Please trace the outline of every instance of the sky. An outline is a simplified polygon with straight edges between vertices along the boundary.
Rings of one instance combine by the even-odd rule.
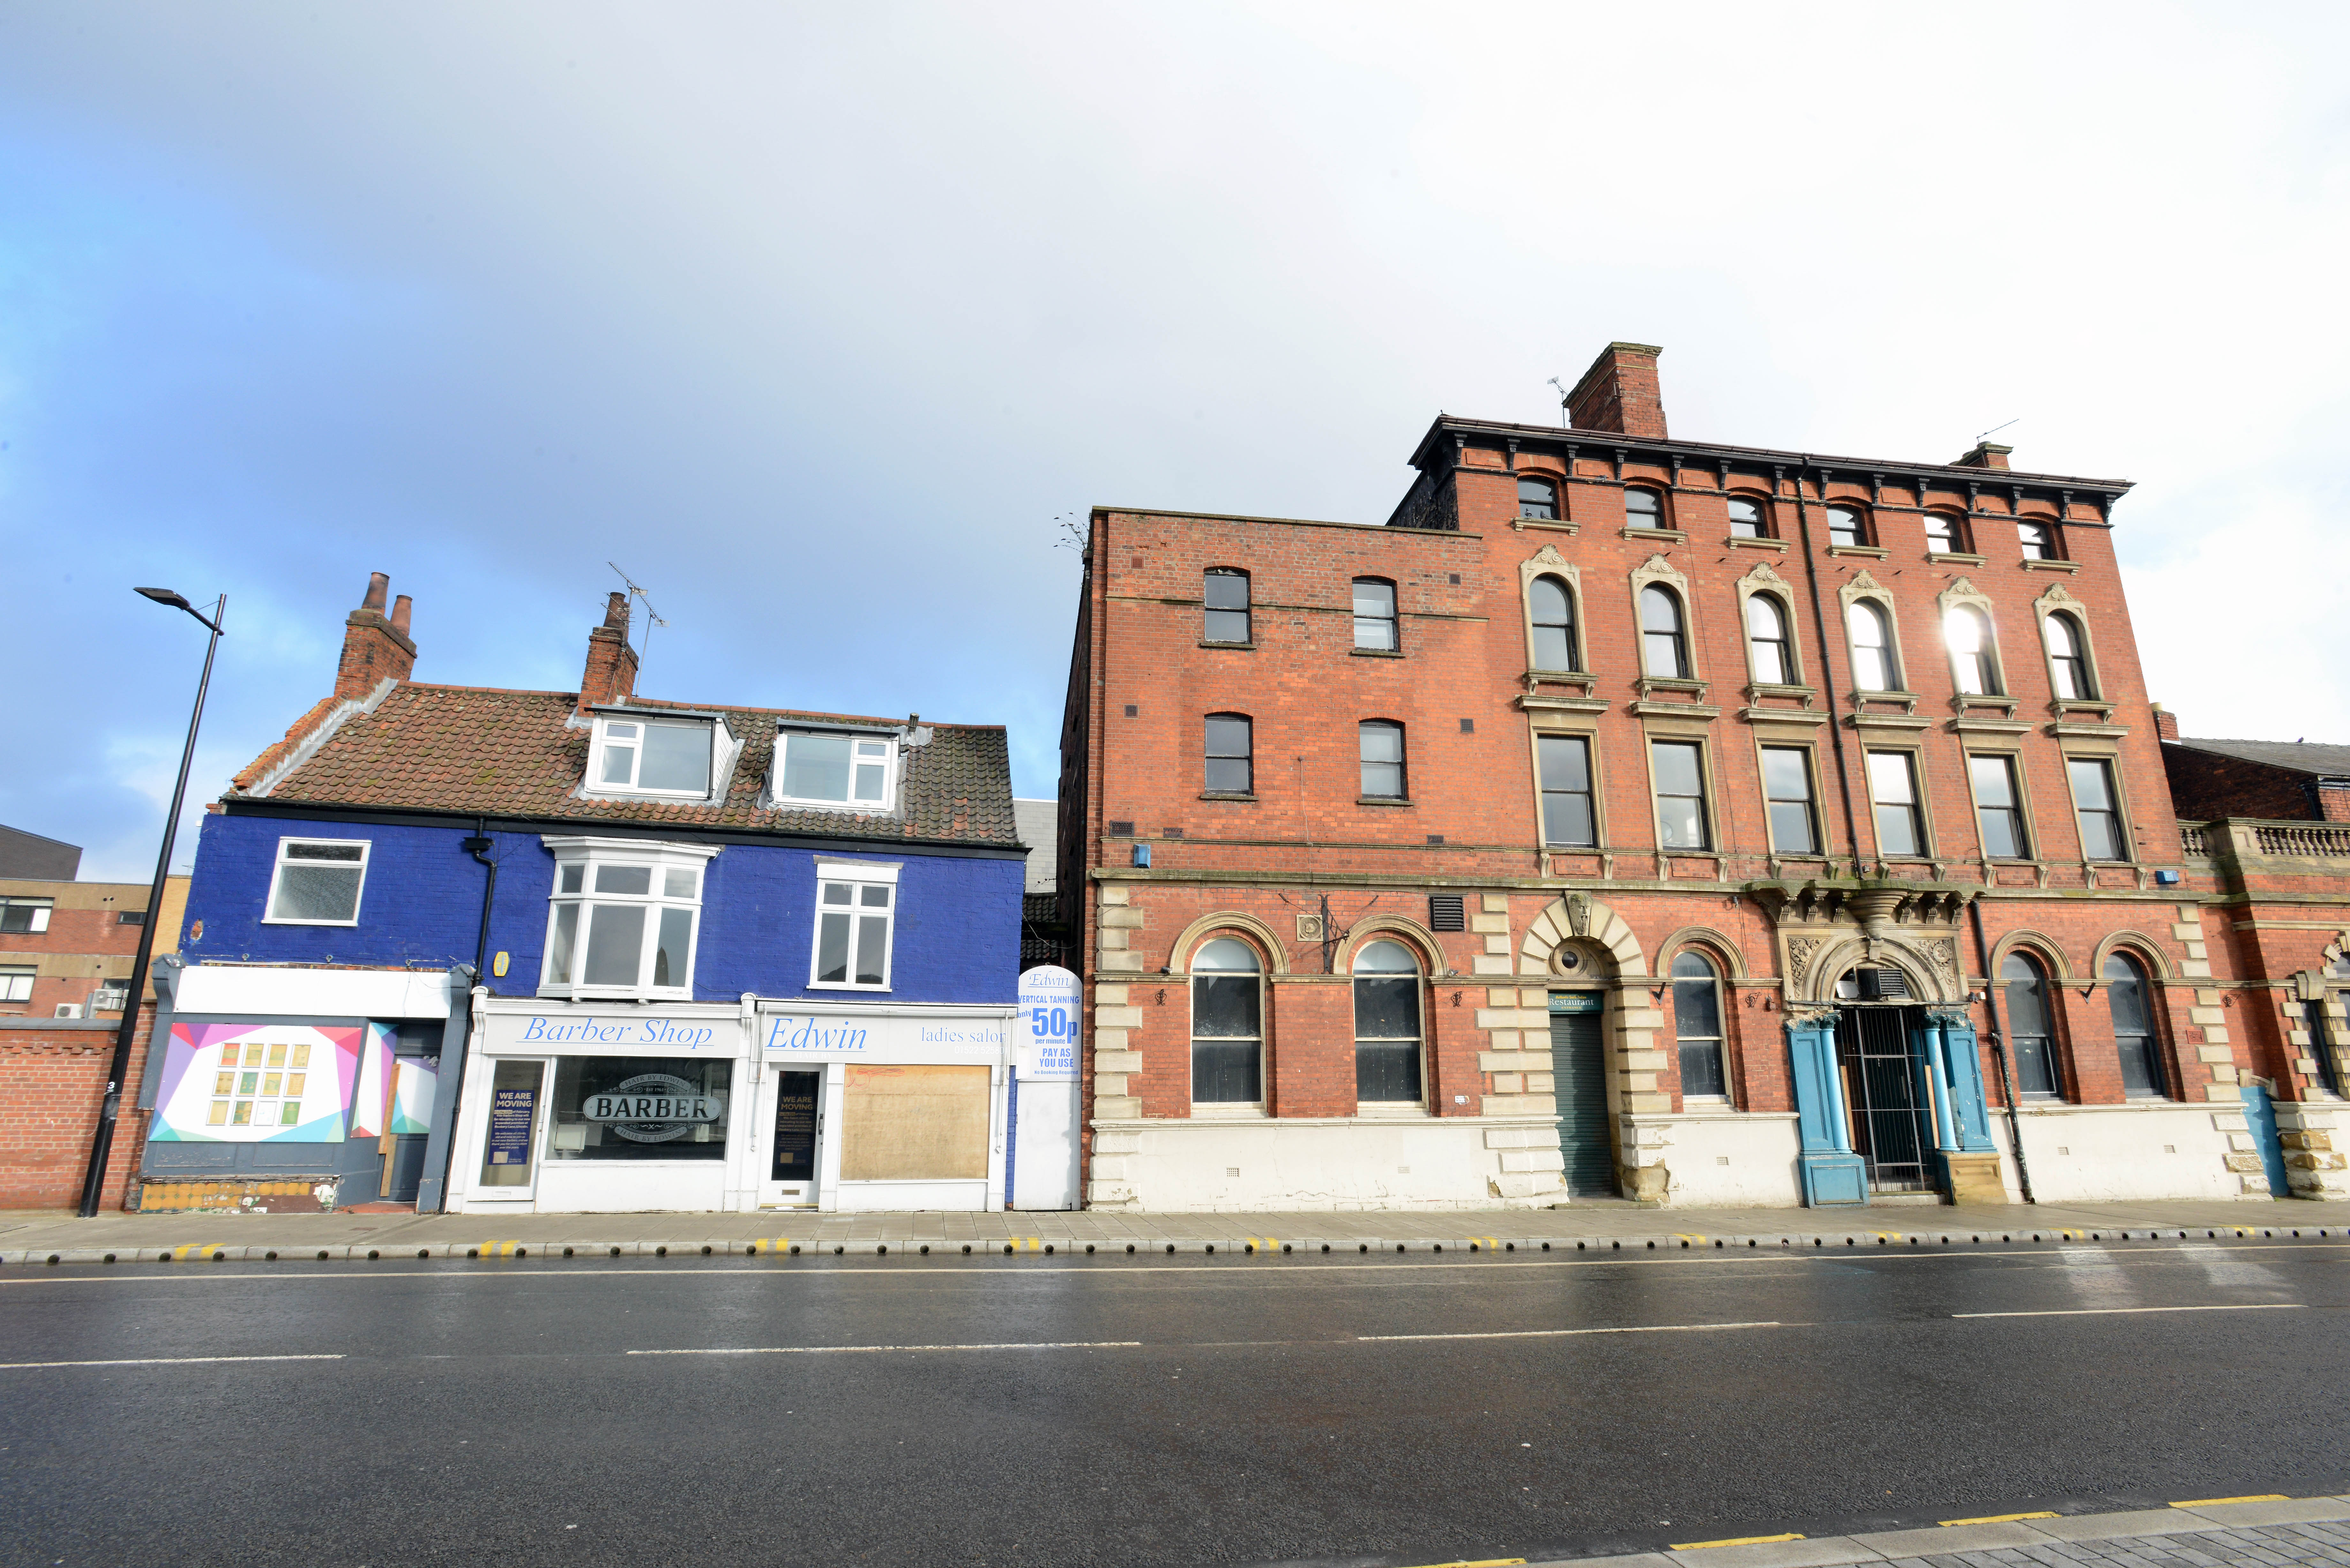
[[[2135,480],[2114,517],[2148,689],[2195,734],[2350,741],[2350,529],[2345,529],[2350,226],[2350,6],[1324,5],[109,4],[7,0],[0,13],[0,628],[7,668],[0,822],[83,846],[85,880],[151,876],[206,634],[132,586],[229,599],[185,819],[330,688],[344,621],[376,569],[413,597],[419,680],[571,691],[619,563],[660,610],[638,689],[650,697],[1007,724],[1018,794],[1051,795],[1079,570],[1061,530],[1096,504],[1384,522],[1436,412],[1549,423],[1556,395],[1613,338],[1656,344],[1676,437],[1899,460],[1949,462],[1995,426],[2020,469]]]

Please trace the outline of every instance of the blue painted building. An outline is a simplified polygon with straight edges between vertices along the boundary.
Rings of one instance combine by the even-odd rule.
[[[639,700],[622,595],[592,633],[579,692],[531,692],[415,683],[406,598],[386,615],[380,575],[348,621],[336,691],[242,774],[203,826],[181,952],[140,1097],[151,1115],[143,1173],[151,1183],[255,1207],[384,1201],[466,1211],[789,1208],[983,1208],[1002,1203],[1024,877],[1002,728]]]

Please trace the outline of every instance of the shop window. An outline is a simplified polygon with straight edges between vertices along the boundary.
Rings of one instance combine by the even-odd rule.
[[[1698,742],[1657,741],[1650,742],[1660,846],[1669,850],[1703,851],[1710,848],[1709,819],[1704,797],[1701,748]]]
[[[2009,1041],[2019,1082],[2019,1093],[2028,1097],[2054,1098],[2058,1093],[2046,975],[2038,962],[2022,952],[2012,952],[2002,961],[2000,973]]]
[[[1207,714],[1204,728],[1203,792],[1212,794],[1248,794],[1253,793],[1253,724],[1249,716],[1233,713]]]
[[[0,1003],[29,1002],[37,971],[31,967],[0,967]]]
[[[1961,520],[1952,514],[1932,512],[1925,514],[1924,526],[1929,551],[1939,554],[1965,553],[1968,549],[1966,534]]]
[[[1785,607],[1774,595],[1757,593],[1747,597],[1745,613],[1752,680],[1760,685],[1784,685],[1794,683],[1794,679]]]
[[[1211,568],[1203,576],[1204,622],[1201,640],[1215,643],[1246,644],[1252,641],[1249,574],[1232,568]]]
[[[1727,1098],[1720,981],[1715,965],[1700,952],[1685,950],[1674,958],[1670,971],[1683,1100],[1718,1100]]]
[[[1557,501],[1557,488],[1551,480],[1531,476],[1520,476],[1516,484],[1519,504],[1519,515],[1523,518],[1555,521],[1560,515]]]
[[[1853,506],[1833,504],[1826,507],[1831,546],[1858,547],[1868,544],[1864,516],[1860,510]]]
[[[1354,648],[1376,651],[1398,651],[1399,647],[1396,588],[1392,582],[1372,578],[1357,578],[1352,585]]]
[[[2022,554],[2024,559],[2050,560],[2061,558],[2057,545],[2056,528],[2053,524],[2040,520],[2026,519],[2018,521],[2017,528]]]
[[[1596,846],[1589,741],[1583,736],[1546,735],[1537,736],[1544,839],[1549,845],[1580,846]]]
[[[1905,752],[1874,751],[1866,753],[1866,769],[1879,855],[1914,857],[1924,854],[1924,836],[1912,754]]]
[[[893,739],[884,736],[787,732],[777,734],[778,761],[775,795],[778,803],[887,806],[891,799],[897,746]]]
[[[280,839],[265,922],[348,926],[356,926],[371,842],[361,840],[309,840]]]
[[[1778,855],[1814,855],[1819,851],[1819,836],[1809,753],[1803,747],[1763,747],[1761,753],[1772,846]]]
[[[1944,618],[1945,640],[1950,654],[1957,690],[1962,694],[1996,695],[2002,692],[1993,642],[1986,618],[1977,609],[1965,606],[1950,607]]]
[[[2067,759],[2066,769],[2074,800],[2084,857],[2089,861],[2123,861],[2128,858],[2115,792],[2110,763],[2103,759]]]
[[[690,998],[704,869],[714,850],[629,840],[547,840],[556,860],[541,992],[553,995],[660,995]]]
[[[1669,589],[1653,583],[1643,588],[1639,596],[1642,632],[1644,673],[1652,678],[1670,680],[1689,679],[1690,674],[1680,599]]]
[[[1858,599],[1848,606],[1846,612],[1853,683],[1856,689],[1864,691],[1898,691],[1899,687],[1888,623],[1884,610],[1874,603]]]
[[[876,863],[819,860],[812,987],[889,990],[898,875],[896,867]]]
[[[1205,943],[1191,958],[1192,1100],[1204,1105],[1248,1105],[1263,1103],[1262,967],[1255,950],[1237,939],[1219,938]]]
[[[1573,596],[1564,582],[1557,577],[1545,575],[1534,577],[1528,585],[1528,605],[1533,634],[1534,669],[1547,671],[1577,671],[1579,667]]]
[[[1360,761],[1360,793],[1365,798],[1402,800],[1408,797],[1403,725],[1389,721],[1367,721],[1358,723],[1358,747]]]
[[[605,718],[597,721],[598,762],[592,775],[596,791],[676,796],[706,797],[710,792],[713,724],[707,721],[682,722]]]
[[[1990,858],[2026,858],[2030,854],[2017,785],[2014,759],[2009,756],[1975,754],[1969,757],[1969,771],[1975,800],[1982,852]]]
[[[2161,1097],[2167,1094],[2151,1011],[2149,990],[2144,971],[2134,958],[2116,951],[2106,959],[2102,972],[2126,1093],[2133,1097]]]
[[[596,1055],[556,1058],[546,1158],[550,1161],[715,1161],[724,1159],[730,1129],[733,1063],[730,1060],[687,1057],[622,1057]]]
[[[2097,694],[2085,654],[2086,639],[2080,624],[2068,613],[2059,612],[2048,615],[2043,619],[2043,637],[2050,660],[2054,695],[2062,700],[2094,700]]]
[[[1421,1099],[1421,980],[1419,964],[1409,949],[1395,940],[1380,940],[1364,944],[1352,963],[1358,1103],[1419,1103]]]
[[[990,1070],[984,1065],[851,1064],[845,1069],[840,1121],[841,1151],[840,1174],[842,1180],[984,1180],[987,1174],[991,1110]]]
[[[1670,526],[1661,495],[1656,491],[1644,488],[1627,488],[1624,493],[1627,526],[1663,531]]]
[[[1762,504],[1754,498],[1744,496],[1731,496],[1727,503],[1731,537],[1761,538],[1769,536],[1767,519]]]
[[[53,908],[51,898],[0,898],[0,934],[37,934],[47,930]]]

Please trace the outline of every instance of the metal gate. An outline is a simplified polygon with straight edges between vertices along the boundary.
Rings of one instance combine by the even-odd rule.
[[[1565,1177],[1570,1197],[1614,1197],[1617,1191],[1615,1155],[1611,1141],[1606,1094],[1602,1028],[1604,998],[1597,992],[1563,992],[1549,997],[1551,1042],[1559,1133]]]
[[[1836,1032],[1838,1064],[1849,1112],[1854,1149],[1865,1161],[1871,1191],[1925,1191],[1936,1189],[1930,1105],[1923,1101],[1926,1068],[1914,1051],[1918,1009],[1888,1007],[1846,1007],[1840,1011]]]

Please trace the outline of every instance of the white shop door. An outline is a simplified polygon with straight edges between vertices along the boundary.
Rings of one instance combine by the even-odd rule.
[[[1019,1210],[1068,1210],[1077,1208],[1079,1083],[1070,1080],[1020,1081],[1015,1085],[1016,1106],[1011,1207]]]

